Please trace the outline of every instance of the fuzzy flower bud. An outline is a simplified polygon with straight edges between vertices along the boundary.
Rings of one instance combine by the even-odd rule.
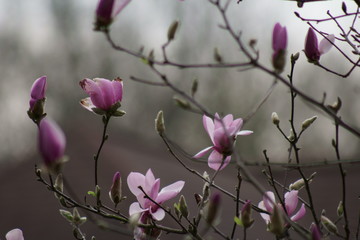
[[[330,219],[323,215],[321,217],[321,221],[324,226],[329,232],[333,234],[337,234],[338,232],[338,230],[336,226]]]
[[[289,185],[289,189],[292,190],[298,190],[302,189],[305,185],[305,182],[303,178],[300,179]]]
[[[254,219],[252,217],[252,206],[251,201],[247,200],[243,206],[241,210],[241,217],[240,215],[241,222],[244,228],[247,228],[251,227],[254,221]]]
[[[39,150],[47,167],[55,171],[56,166],[62,161],[60,161],[64,154],[66,143],[65,135],[59,126],[53,121],[47,118],[45,118],[40,122],[39,127]]]
[[[280,120],[277,113],[275,112],[273,112],[271,116],[272,121],[274,125],[279,126]]]
[[[207,208],[206,220],[209,225],[212,225],[214,222],[218,213],[220,207],[221,201],[221,197],[219,193],[215,193],[210,197],[209,202]]]
[[[313,116],[313,117],[307,119],[303,121],[302,125],[302,129],[303,131],[309,127],[317,118],[317,116]]]
[[[111,188],[109,192],[109,195],[111,200],[115,205],[116,206],[122,199],[122,194],[121,187],[122,183],[120,174],[121,173],[117,172],[114,174],[113,181]]]
[[[282,212],[283,211],[281,206],[275,205],[271,216],[270,218],[270,222],[268,226],[269,227],[269,231],[276,235],[277,236],[282,236],[284,232],[285,228],[284,229],[285,224]]]
[[[165,126],[164,122],[163,111],[159,111],[155,120],[155,128],[157,132],[158,132],[161,137],[165,131]]]
[[[343,203],[344,202],[340,201],[337,208],[337,214],[339,217],[343,216],[344,210]]]
[[[188,207],[184,196],[182,195],[181,194],[179,201],[179,208],[181,215],[185,217],[186,218],[187,218],[189,214],[188,209]]]

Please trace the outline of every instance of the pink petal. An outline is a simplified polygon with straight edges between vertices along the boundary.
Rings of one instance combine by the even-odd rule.
[[[114,93],[112,82],[110,80],[102,78],[95,78],[94,80],[98,85],[101,90],[104,103],[103,109],[106,110],[110,108],[115,102],[115,98]]]
[[[296,214],[291,217],[292,222],[293,221],[297,221],[303,217],[306,213],[306,209],[304,204],[302,204],[299,210]]]
[[[145,176],[140,173],[136,172],[132,172],[128,175],[127,179],[127,183],[130,190],[135,196],[142,194],[142,191],[137,187],[141,186],[143,187],[145,183]]]
[[[112,17],[113,18],[121,12],[131,0],[115,0],[113,8]]]
[[[270,215],[265,213],[260,213],[261,217],[265,220],[266,223],[269,223],[270,221]],[[259,201],[258,207],[263,210],[267,211],[264,205],[264,203],[262,200],[260,203]]]
[[[233,115],[231,114],[229,114],[225,116],[222,120],[224,124],[226,127],[231,125],[233,122]]]
[[[215,149],[210,155],[208,159],[208,166],[213,169],[215,170],[221,170],[226,167],[229,163],[231,159],[231,156],[226,157],[222,166],[220,169],[218,168],[222,165],[221,164],[223,157],[223,155],[218,152]]]
[[[232,129],[226,129],[226,133],[225,130],[223,128],[219,128],[215,130],[214,135],[214,146],[217,151],[221,152],[225,152],[231,150],[233,144],[232,137],[228,137],[229,132],[234,130]],[[231,136],[230,134],[229,136]]]
[[[195,158],[200,158],[204,156],[210,149],[213,149],[213,146],[209,146],[211,147],[208,147],[202,150],[192,157]]]
[[[205,115],[203,115],[203,125],[209,136],[212,142],[214,142],[213,140],[214,128],[214,124],[213,120]]]
[[[221,122],[222,120],[217,112],[216,114],[215,112],[214,124],[215,130],[221,127],[222,128],[223,126]]]
[[[92,102],[90,97],[83,99],[80,101],[81,106],[88,110],[92,112],[94,112],[93,109],[93,108],[97,108],[96,107]]]
[[[237,132],[236,136],[237,135],[241,135],[244,136],[245,135],[249,135],[253,133],[253,131],[249,130],[244,130]]]
[[[273,192],[269,191],[268,191],[264,194],[263,199],[264,205],[267,212],[271,213],[273,212],[273,208],[275,201],[275,196]]]
[[[163,209],[159,208],[154,212],[151,212],[152,217],[156,220],[158,221],[162,220],[165,216],[165,211]]]
[[[115,103],[120,101],[122,100],[123,90],[123,83],[121,79],[119,78],[116,79],[112,81],[111,82],[113,88],[114,96],[115,100],[114,98]]]
[[[87,78],[81,81],[80,80],[80,85],[85,92],[89,94],[93,104],[97,107],[105,110],[105,104],[104,102],[102,90],[100,88],[93,80]]]
[[[155,200],[157,197],[159,192],[160,186],[160,179],[156,179],[152,187],[150,192],[148,193],[147,193],[151,199]]]
[[[10,231],[6,234],[5,238],[6,236],[6,240],[24,240],[23,233],[20,229],[14,229]]]
[[[234,133],[240,130],[243,124],[243,119],[239,118],[237,119],[235,119],[230,125],[230,126],[235,128],[235,132],[230,135],[232,135],[236,134]]]
[[[327,36],[327,39],[325,38],[320,41],[319,47],[319,51],[321,55],[328,52],[332,47],[334,42],[335,42],[335,36],[332,34]]]
[[[153,173],[151,169],[148,169],[148,170],[145,176],[144,189],[145,192],[150,192],[152,188],[155,183],[155,178]]]
[[[298,191],[296,190],[292,190],[294,191],[287,192],[284,197],[285,197],[285,205],[288,216],[289,216],[293,213],[297,206],[298,202]]]
[[[166,201],[175,197],[182,189],[185,183],[184,181],[178,181],[174,183],[163,188],[160,192],[157,198],[156,197],[156,202],[160,204]]]
[[[131,204],[129,208],[129,216],[130,216],[134,214],[141,213],[145,211],[147,211],[147,209],[142,209],[139,204],[138,202],[135,202]]]

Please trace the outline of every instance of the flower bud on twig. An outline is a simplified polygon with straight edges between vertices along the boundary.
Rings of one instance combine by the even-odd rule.
[[[168,41],[170,41],[174,39],[175,35],[179,25],[179,22],[178,21],[174,21],[170,26],[168,30],[167,37],[168,35]]]
[[[113,181],[111,188],[109,192],[109,196],[111,200],[115,205],[115,207],[116,207],[118,203],[122,200],[122,193],[121,189],[122,185],[121,177],[119,172],[117,172],[114,174]]]
[[[338,230],[336,226],[330,219],[323,215],[321,217],[321,221],[324,226],[329,232],[333,234],[337,234],[338,232]]]
[[[313,117],[307,119],[303,121],[302,126],[302,131],[303,131],[309,127],[317,118],[317,116],[313,116]]]
[[[162,136],[164,134],[165,130],[165,126],[164,121],[163,112],[164,111],[160,110],[157,115],[157,116],[155,120],[155,128],[159,135]]]
[[[274,125],[279,126],[280,120],[277,113],[275,112],[273,112],[271,116],[272,121]]]

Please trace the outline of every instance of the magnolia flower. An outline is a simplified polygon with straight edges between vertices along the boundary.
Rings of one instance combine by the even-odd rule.
[[[276,23],[273,30],[272,43],[273,53],[272,57],[272,61],[274,68],[280,72],[282,72],[284,68],[285,64],[285,56],[287,44],[287,34],[286,27],[282,27],[279,23]]]
[[[98,30],[103,27],[107,28],[106,27],[111,24],[112,20],[120,13],[131,0],[99,0],[96,11],[96,21],[95,26],[97,31]]]
[[[311,28],[309,28],[306,38],[305,43],[305,47],[304,51],[307,57],[309,62],[318,62],[320,58],[321,55],[329,51],[331,48],[335,40],[335,36],[332,34],[327,36],[327,39],[325,38],[321,40],[319,46],[318,44],[318,40],[316,36],[315,31]]]
[[[66,143],[65,135],[58,125],[53,121],[47,118],[45,118],[40,122],[39,127],[39,149],[42,156],[44,160],[46,166],[50,167],[60,159],[64,154]]]
[[[310,227],[311,235],[311,240],[321,240],[321,233],[318,226],[316,224],[312,223]]]
[[[240,118],[234,120],[232,114],[227,114],[222,120],[216,112],[214,121],[210,118],[205,115],[203,117],[203,123],[204,127],[208,134],[214,146],[207,147],[195,155],[194,158],[199,158],[203,156],[208,152],[212,150],[211,154],[209,155],[208,162],[209,167],[215,170],[221,170],[228,165],[230,161],[234,143],[237,135],[248,135],[253,133],[253,131],[245,130],[240,131],[244,121]]]
[[[185,183],[184,181],[178,181],[172,184],[165,187],[159,192],[160,188],[160,179],[155,179],[155,178],[150,168],[145,175],[137,172],[131,172],[127,179],[127,183],[130,190],[136,197],[138,201],[131,204],[129,210],[129,216],[139,213],[143,215],[147,213],[154,219],[158,221],[162,220],[165,216],[165,211],[159,207],[149,199],[145,197],[143,191],[154,201],[160,205],[164,202],[175,197],[182,189]],[[141,186],[142,190],[139,189]]]
[[[306,212],[305,206],[306,205],[302,204],[299,210],[294,214],[295,209],[297,208],[298,202],[298,191],[296,190],[292,190],[294,191],[287,192],[284,197],[285,199],[284,201],[286,213],[290,218],[292,221],[296,221],[300,219],[304,216]],[[258,207],[272,214],[273,212],[275,200],[275,196],[273,192],[269,191],[264,194],[263,201],[261,201],[258,205]],[[268,225],[270,221],[270,216],[269,214],[261,213],[261,217],[265,220]],[[280,204],[277,205],[281,206]]]
[[[23,234],[21,230],[19,229],[14,229],[10,231],[6,234],[5,238],[6,236],[6,240],[24,240]]]
[[[123,86],[122,79],[118,78],[112,81],[107,79],[101,78],[96,78],[93,80],[87,78],[81,81],[80,80],[80,85],[83,90],[91,96],[82,100],[81,101],[81,105],[88,110],[94,112],[95,109],[99,109],[105,111],[110,110],[114,105],[119,103],[122,99],[123,91]]]
[[[46,76],[42,76],[34,81],[34,82],[31,89],[31,97],[29,102],[30,108],[32,111],[37,101],[41,100],[45,98],[45,95],[47,83],[47,78]]]

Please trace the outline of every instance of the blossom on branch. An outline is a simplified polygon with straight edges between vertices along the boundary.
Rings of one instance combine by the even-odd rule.
[[[112,81],[107,79],[101,78],[96,78],[92,80],[87,78],[81,81],[80,80],[80,85],[83,90],[91,96],[80,101],[81,105],[88,110],[101,115],[105,114],[110,111],[110,112],[114,112],[121,106],[120,101],[122,100],[123,92],[123,81],[119,78],[112,80]]]
[[[272,46],[273,50],[272,61],[273,66],[278,72],[282,72],[284,68],[286,62],[285,57],[286,53],[287,41],[287,32],[286,27],[282,27],[279,23],[276,23],[273,30],[272,41]]]
[[[96,15],[95,30],[107,29],[107,27],[111,24],[113,19],[122,11],[131,0],[99,0],[96,11]]]
[[[203,156],[208,152],[212,150],[211,154],[209,155],[208,162],[209,167],[215,170],[221,170],[229,164],[233,150],[233,146],[236,140],[236,136],[241,135],[249,135],[253,133],[253,131],[245,130],[240,131],[244,121],[240,118],[234,120],[232,114],[227,114],[222,120],[216,112],[214,120],[205,115],[203,117],[203,123],[204,127],[208,134],[214,146],[207,147],[195,155],[194,158],[199,158]]]
[[[279,202],[277,205],[281,207],[284,212],[285,213],[289,216],[292,221],[296,221],[300,219],[304,216],[306,212],[305,206],[302,202],[300,209],[295,213],[293,212],[296,210],[298,203],[298,190],[295,190],[285,193],[284,198],[285,211]],[[261,217],[265,220],[267,224],[269,224],[271,220],[271,216],[269,214],[272,214],[274,209],[274,204],[276,204],[274,192],[269,191],[268,190],[263,197],[263,201],[261,201],[258,205],[259,208],[264,210],[270,213],[268,214],[265,213],[261,213]]]
[[[145,175],[137,172],[131,172],[127,179],[127,183],[130,190],[136,197],[138,201],[131,204],[129,210],[129,216],[139,213],[143,214],[141,215],[147,214],[155,220],[160,221],[165,217],[165,211],[157,206],[164,202],[175,197],[182,189],[185,183],[184,181],[178,181],[161,189],[159,193],[160,187],[160,179],[155,179],[155,178],[150,168]],[[148,197],[145,196],[144,192],[145,192]],[[157,204],[153,203],[156,202]]]
[[[29,116],[34,122],[39,123],[41,120],[45,115],[44,110],[45,96],[47,84],[47,76],[43,76],[35,80],[31,88],[30,94],[29,107],[28,114]]]
[[[319,46],[318,43],[318,39],[317,39],[315,31],[311,28],[309,28],[306,38],[305,43],[305,47],[304,51],[306,56],[307,56],[309,62],[315,63],[319,61],[321,55],[322,55],[330,50],[335,41],[335,36],[332,34],[328,35],[327,38],[325,38],[321,40]]]
[[[39,150],[42,156],[46,166],[50,169],[55,170],[60,162],[64,154],[66,143],[65,135],[59,126],[53,121],[47,118],[45,118],[40,122],[39,127]]]
[[[14,229],[10,231],[6,234],[6,237],[5,235],[6,240],[24,240],[23,233],[20,229]]]

